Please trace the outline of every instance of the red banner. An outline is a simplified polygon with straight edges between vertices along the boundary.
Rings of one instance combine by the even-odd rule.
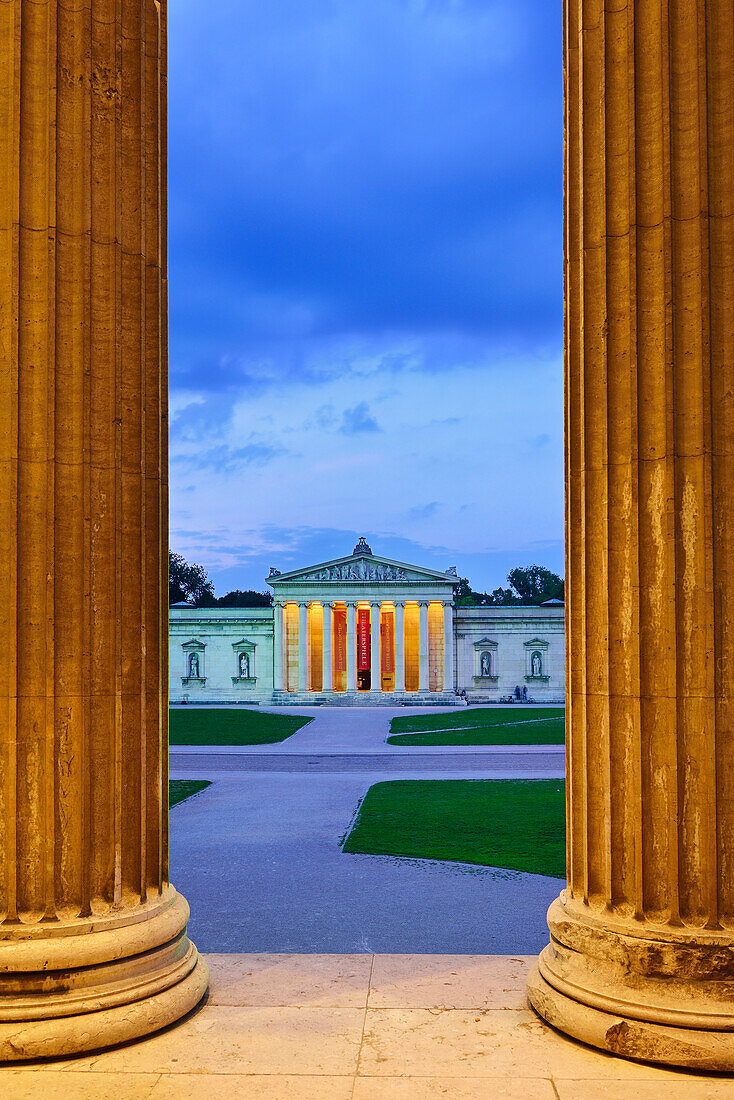
[[[357,613],[358,617],[357,627],[358,643],[358,669],[361,671],[370,669],[370,614],[369,610],[360,608]]]
[[[381,639],[382,669],[384,673],[391,674],[395,671],[394,664],[394,614],[388,613],[383,616],[381,626]]]
[[[342,609],[334,609],[333,615],[334,663],[334,669],[338,672],[346,672],[346,611]]]

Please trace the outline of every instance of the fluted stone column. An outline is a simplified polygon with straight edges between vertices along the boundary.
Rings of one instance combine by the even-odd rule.
[[[347,658],[346,685],[346,690],[353,692],[357,690],[356,645],[356,606],[354,602],[346,602],[347,615],[346,634]]]
[[[453,604],[449,601],[443,601],[444,621],[444,652],[443,685],[443,691],[452,691],[454,687],[454,648],[453,625]]]
[[[428,602],[419,600],[419,692],[425,692],[429,691],[429,633],[428,610]]]
[[[333,692],[332,631],[332,604],[324,601],[322,609],[323,619],[322,652],[322,692]]]
[[[283,691],[283,603],[276,601],[274,603],[274,625],[273,648],[273,680],[274,690],[279,691]]]
[[[185,933],[189,907],[168,881],[167,804],[167,450],[165,115],[165,5],[149,0],[92,0],[91,5],[13,0],[0,6],[0,445],[0,620],[3,641],[0,692],[0,1060],[60,1055],[131,1039],[171,1023],[195,1006],[207,988],[207,971]]]
[[[552,939],[530,981],[530,1000],[551,1023],[583,1040],[631,1057],[718,1069],[734,1069],[734,284],[734,19],[730,0],[639,0],[633,5],[569,0],[566,27],[566,248],[568,887],[548,913]]]
[[[395,653],[394,689],[396,693],[403,693],[405,689],[404,632],[404,601],[395,601],[394,647]]]
[[[381,604],[373,601],[370,606],[371,652],[370,662],[371,666],[371,691],[378,693],[382,691],[381,672],[381,653],[380,616]]]
[[[298,605],[299,614],[298,637],[298,692],[307,692],[309,687],[308,634],[308,603],[300,601]]]

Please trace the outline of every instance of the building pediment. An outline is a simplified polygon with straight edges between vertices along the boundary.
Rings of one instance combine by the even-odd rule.
[[[302,569],[275,574],[267,578],[267,583],[276,588],[283,583],[309,583],[328,584],[389,582],[404,583],[434,583],[438,581],[458,585],[458,578],[452,574],[415,566],[367,553],[358,553]]]

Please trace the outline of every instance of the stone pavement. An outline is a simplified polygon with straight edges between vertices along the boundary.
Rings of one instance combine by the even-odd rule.
[[[208,1002],[179,1024],[142,1041],[100,1053],[53,1062],[0,1067],[0,1096],[5,1100],[35,1100],[39,1097],[69,1100],[236,1100],[438,1100],[630,1100],[732,1100],[734,1078],[715,1074],[696,1074],[627,1061],[582,1045],[550,1029],[527,1005],[523,985],[533,959],[520,957],[388,955],[346,955],[213,955],[208,958],[212,977]]]

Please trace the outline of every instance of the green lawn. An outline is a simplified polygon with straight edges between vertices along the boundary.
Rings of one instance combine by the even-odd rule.
[[[459,709],[446,713],[401,716],[392,718],[388,743],[396,745],[490,745],[563,744],[565,731],[565,707],[543,707],[519,705],[494,709]]]
[[[169,807],[172,807],[211,785],[210,781],[196,780],[169,780]]]
[[[169,710],[169,740],[171,745],[252,745],[282,742],[313,719],[289,715],[280,715],[244,709],[227,709],[186,706]]]
[[[381,782],[370,787],[361,805],[355,822],[343,846],[344,852],[389,855],[466,862],[559,877],[565,876],[565,796],[563,780],[402,780]]]

